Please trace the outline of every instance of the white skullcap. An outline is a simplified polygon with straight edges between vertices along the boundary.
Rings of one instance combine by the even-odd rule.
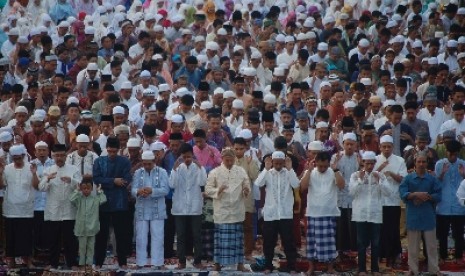
[[[207,110],[212,108],[213,106],[213,104],[209,101],[203,101],[202,103],[201,101],[200,108],[202,110]]]
[[[227,33],[226,29],[222,28],[220,28],[219,30],[218,28],[217,35],[227,35]]]
[[[440,31],[436,31],[434,34],[434,37],[437,38],[443,38],[444,36],[444,32]]]
[[[285,43],[291,42],[295,42],[295,40],[293,36],[286,36],[285,39]]]
[[[360,40],[358,44],[358,46],[362,47],[366,48],[364,47],[368,47],[370,46],[370,42],[366,39],[364,38]]]
[[[58,28],[63,28],[61,27],[65,28],[69,28],[70,27],[70,23],[67,21],[62,21],[58,24]]]
[[[386,25],[386,27],[387,29],[392,28],[398,26],[398,23],[397,22],[393,20],[389,20]]]
[[[319,87],[321,91],[321,87],[322,88],[326,86],[330,86],[331,88],[331,84],[327,81],[323,81],[319,84],[321,85]]]
[[[40,141],[35,144],[35,149],[42,147],[44,147],[48,148],[48,144],[43,141]]]
[[[178,114],[174,114],[171,118],[171,122],[174,123],[183,123],[184,121],[184,119],[182,115]]]
[[[376,154],[374,152],[370,151],[365,151],[362,155],[362,160],[376,160]]]
[[[462,7],[457,10],[457,15],[465,15],[465,8]]]
[[[274,151],[272,154],[272,159],[285,159],[285,155],[284,152],[280,151]]]
[[[327,51],[328,49],[328,44],[324,42],[320,42],[318,45],[317,50],[322,51]]]
[[[325,25],[330,23],[334,23],[335,22],[335,18],[332,16],[325,16],[322,20],[322,24]]]
[[[415,40],[412,45],[413,48],[422,48],[423,46],[421,41],[419,40]]]
[[[321,121],[316,124],[316,129],[324,128],[328,128],[329,127],[327,122]]]
[[[257,72],[255,68],[251,67],[246,67],[245,69],[244,67],[243,74],[244,76],[253,77],[255,77],[257,74]]]
[[[246,139],[246,140],[251,139],[252,139],[253,136],[251,130],[249,129],[242,129],[237,136],[238,137]]]
[[[195,43],[200,42],[204,42],[205,40],[205,38],[203,36],[199,35],[200,36],[196,36],[194,39],[194,41]]]
[[[322,142],[320,141],[313,141],[309,143],[307,147],[308,150],[317,151],[322,151],[324,148],[324,146]]]
[[[351,132],[347,132],[349,133],[345,133],[343,136],[343,141],[349,140],[356,141],[357,141],[357,138],[355,134]]]
[[[16,156],[25,154],[25,149],[23,145],[22,144],[20,145],[14,145],[10,147],[9,152],[11,156]]]
[[[348,108],[354,108],[356,107],[356,103],[354,101],[348,100],[350,101],[346,101],[343,105],[343,107],[347,109]]]
[[[87,70],[93,71],[97,71],[98,69],[98,65],[95,63],[88,63],[87,68]]]
[[[123,114],[124,116],[125,112],[125,109],[121,106],[117,106],[113,107],[112,113],[113,115],[118,114]]]
[[[213,93],[214,95],[219,94],[224,94],[225,92],[223,88],[219,87],[217,87],[214,91]]]
[[[284,68],[276,67],[273,71],[273,75],[278,77],[282,77],[285,76],[285,70]]]
[[[262,54],[258,51],[253,51],[251,55],[251,59],[260,59],[262,58]]]
[[[275,41],[280,42],[285,42],[285,36],[283,34],[279,34],[275,37]]]
[[[171,90],[170,89],[170,88],[168,84],[164,83],[165,84],[159,84],[158,88],[159,92],[163,92]]]
[[[157,141],[153,143],[150,146],[150,150],[153,151],[158,151],[163,150],[163,152],[166,148],[166,145],[162,142]]]
[[[181,32],[182,36],[187,35],[192,35],[193,34],[191,30],[189,29],[183,29]]]
[[[68,98],[66,102],[66,104],[67,106],[73,103],[78,104],[79,104],[79,99],[75,98],[77,97],[72,96]]]
[[[155,93],[154,89],[148,88],[149,89],[145,89],[143,92],[143,96],[155,96],[156,93]]]
[[[44,120],[45,118],[40,116],[32,115],[29,119],[30,122],[44,122]]]
[[[17,41],[18,43],[23,44],[28,44],[29,42],[28,38],[25,36],[20,36]]]
[[[404,152],[406,152],[414,148],[412,145],[408,145],[404,148]]]
[[[381,137],[380,140],[380,144],[385,143],[389,143],[393,144],[393,140],[392,136],[388,135],[385,135]]]
[[[163,59],[162,55],[158,54],[156,54],[152,56],[152,60],[154,60]]]
[[[448,40],[447,43],[447,47],[452,48],[457,48],[458,44],[459,43],[455,40]]]
[[[233,91],[229,90],[227,92],[226,90],[223,94],[223,98],[225,99],[230,98],[236,98],[236,94]]]
[[[85,35],[94,35],[95,33],[95,28],[91,26],[87,26],[84,31]]]
[[[457,54],[457,60],[458,60],[465,57],[465,52],[460,52],[462,53]]]
[[[275,96],[272,94],[270,93],[265,95],[263,101],[265,102],[263,103],[272,104],[276,104],[277,101]]]
[[[141,147],[139,138],[130,138],[127,143],[127,147],[130,148],[139,148]]]
[[[154,31],[157,32],[162,32],[164,30],[163,27],[164,26],[159,25],[155,25],[154,27]]]
[[[175,93],[176,97],[181,98],[182,96],[190,94],[190,92],[186,87],[182,87],[178,89],[177,89]]]
[[[371,86],[372,84],[372,82],[370,78],[361,78],[360,81],[361,83],[367,86]]]
[[[458,39],[458,44],[465,44],[465,36],[460,36]]]
[[[79,134],[76,138],[76,142],[81,143],[89,143],[90,141],[89,137],[87,135],[83,134]]]
[[[140,77],[143,78],[149,78],[151,77],[151,73],[147,70],[143,70],[140,74]]]
[[[213,41],[211,41],[206,44],[206,49],[208,50],[217,51],[219,49],[219,45],[215,42]]]
[[[436,65],[438,64],[438,60],[437,57],[430,57],[428,60],[428,64],[431,65]]]
[[[8,35],[13,36],[19,36],[20,33],[18,28],[11,28],[8,33]]]
[[[309,28],[313,28],[314,26],[314,20],[311,19],[314,19],[310,17],[306,19],[303,24],[303,27]]]
[[[386,107],[396,105],[396,102],[393,100],[385,100],[383,104],[383,107]]]
[[[400,15],[396,13],[397,14],[392,15],[391,19],[395,21],[401,21],[402,19],[401,15]]]
[[[26,107],[22,106],[17,106],[15,109],[15,113],[28,113],[28,111]]]
[[[130,81],[126,81],[122,83],[120,89],[132,89],[132,83]]]
[[[302,41],[307,39],[307,35],[304,33],[299,33],[297,36],[297,41]]]
[[[150,160],[150,161],[155,159],[155,156],[153,152],[151,151],[144,151],[142,154],[142,155],[141,159],[144,160]]]
[[[236,100],[233,100],[232,104],[232,108],[238,109],[242,109],[244,108],[244,104],[242,100],[238,99],[234,99]]]
[[[10,132],[4,131],[0,133],[0,143],[8,142],[13,140],[13,136]]]
[[[233,47],[233,52],[240,51],[240,50],[244,50],[245,49],[241,46],[239,45],[237,45]]]

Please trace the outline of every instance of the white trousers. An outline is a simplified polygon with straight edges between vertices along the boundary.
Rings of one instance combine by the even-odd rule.
[[[151,250],[150,254],[151,258],[150,265],[155,266],[160,266],[164,264],[164,220],[152,220],[150,221],[136,221],[136,262],[138,266],[144,266],[149,264],[147,256],[148,235],[150,226],[151,243],[150,250]]]

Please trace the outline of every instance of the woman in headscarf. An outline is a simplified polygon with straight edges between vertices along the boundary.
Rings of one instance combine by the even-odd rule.
[[[77,20],[71,25],[72,33],[76,37],[76,41],[79,43],[81,43],[85,38],[85,34],[84,29],[85,31],[85,26],[84,21],[78,20]]]
[[[188,26],[195,21],[195,18],[194,18],[196,11],[195,7],[188,7],[185,12],[185,22],[186,26]]]
[[[206,15],[209,24],[215,20],[215,13],[216,9],[215,4],[213,1],[214,0],[208,0],[205,4],[203,9]]]
[[[131,5],[127,13],[127,18],[132,20],[136,13],[144,11],[142,9],[142,2],[139,0],[134,0],[134,1]]]
[[[226,18],[228,18],[229,19],[234,11],[234,1],[232,0],[226,0],[225,3],[225,8]]]

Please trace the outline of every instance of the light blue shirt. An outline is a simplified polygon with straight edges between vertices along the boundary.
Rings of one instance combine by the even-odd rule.
[[[465,207],[461,206],[457,198],[456,193],[460,184],[463,179],[459,172],[459,165],[461,164],[465,167],[465,161],[461,159],[457,159],[456,163],[450,163],[447,158],[439,160],[436,164],[435,169],[435,175],[438,176],[440,175],[445,164],[449,164],[449,167],[442,180],[439,181],[442,187],[442,195],[441,200],[436,207],[436,213],[439,215],[465,215]]]
[[[168,175],[165,169],[156,166],[149,172],[142,168],[137,170],[134,175],[131,192],[136,199],[135,212],[135,217],[136,221],[140,221],[163,220],[167,218],[165,200],[165,196],[170,192]],[[137,196],[137,191],[145,187],[152,187],[152,194],[146,197]]]
[[[37,168],[37,175],[39,179],[40,180],[43,176],[44,171],[54,165],[55,163],[53,159],[49,158],[42,164],[43,163],[37,158],[31,161],[32,164],[36,164]],[[37,191],[36,190],[34,206],[34,211],[43,211],[45,210],[46,202],[46,196],[47,192]]]

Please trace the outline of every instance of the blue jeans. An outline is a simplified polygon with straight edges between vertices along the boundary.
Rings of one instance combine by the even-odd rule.
[[[379,272],[379,242],[380,236],[381,224],[372,223],[368,222],[356,222],[357,234],[358,260],[358,266],[359,272],[366,272],[366,249],[371,243],[371,272]]]

